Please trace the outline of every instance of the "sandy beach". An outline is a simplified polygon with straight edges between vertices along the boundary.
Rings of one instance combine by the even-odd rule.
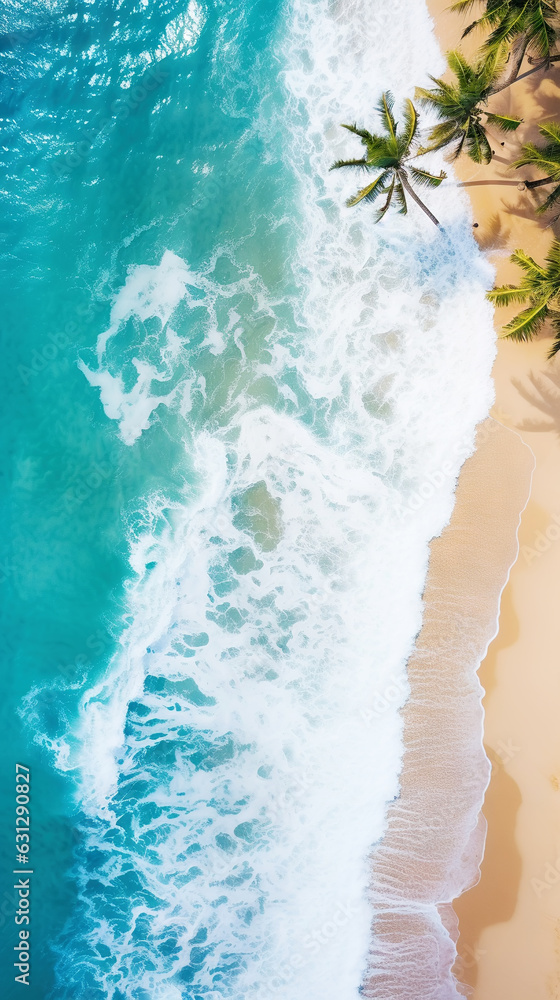
[[[535,458],[530,496],[521,518],[518,555],[501,598],[499,630],[478,672],[484,691],[485,745],[493,766],[483,810],[489,827],[479,883],[454,902],[459,921],[459,962],[455,971],[476,1000],[548,1000],[560,997],[560,737],[558,728],[560,620],[556,607],[560,564],[560,363],[546,360],[551,337],[548,331],[529,345],[500,340],[494,371],[496,400],[493,417],[520,437]],[[521,248],[542,260],[554,235],[548,218],[535,217],[533,207],[543,196],[541,191],[518,190],[519,181],[535,176],[528,167],[515,172],[507,168],[525,141],[538,139],[536,123],[558,116],[560,69],[532,74],[492,99],[492,110],[526,119],[517,133],[495,138],[493,164],[479,167],[464,156],[454,167],[472,200],[477,240],[496,270],[497,284],[518,280],[519,270],[507,260],[513,249]],[[428,4],[442,49],[457,48],[466,20],[448,11],[447,0],[431,0]],[[490,473],[507,509],[511,496],[510,456],[504,452]],[[470,36],[462,50],[471,55],[481,39]],[[497,331],[509,317],[506,310],[496,311]],[[470,510],[474,522],[480,515],[476,499]],[[462,495],[465,469],[458,486],[458,502]],[[459,510],[444,535],[452,533]]]

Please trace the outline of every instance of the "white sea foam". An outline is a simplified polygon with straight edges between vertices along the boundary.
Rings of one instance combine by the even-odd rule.
[[[184,301],[190,309],[200,305],[200,295],[204,294],[204,306],[208,316],[204,344],[213,353],[220,353],[225,347],[225,336],[240,317],[232,309],[230,323],[222,332],[216,312],[216,303],[243,291],[253,292],[258,297],[260,284],[253,275],[234,283],[225,293],[210,277],[216,261],[217,253],[208,267],[208,275],[193,273],[182,259],[170,251],[165,251],[159,265],[139,265],[132,268],[123,287],[115,296],[111,311],[109,328],[98,335],[96,348],[98,368],[94,370],[80,359],[78,366],[92,387],[100,389],[100,399],[107,417],[118,422],[120,437],[128,445],[132,445],[151,424],[153,414],[160,405],[171,406],[179,399],[184,403],[191,383],[184,380],[178,394],[173,385],[165,395],[152,392],[153,383],[170,381],[181,358],[183,342],[169,321],[179,304]],[[126,365],[136,370],[133,386],[127,390],[123,375]],[[148,334],[145,326],[150,321],[156,321],[157,332]],[[138,337],[131,342],[127,328],[130,323]],[[112,341],[120,335],[121,340],[111,353]]]
[[[163,59],[171,53],[181,53],[186,54],[193,51],[199,38],[205,19],[204,12],[201,6],[194,0],[189,0],[186,12],[172,20],[167,24],[164,37],[155,54],[157,59]]]
[[[245,316],[227,302],[238,291],[278,322],[268,341],[270,361],[246,362],[249,389],[236,383],[211,426],[192,425],[189,447],[197,481],[179,506],[161,497],[146,498],[145,530],[131,529],[131,564],[136,576],[128,592],[128,625],[108,674],[82,702],[79,765],[88,845],[102,852],[97,875],[106,890],[101,904],[90,897],[84,935],[92,947],[104,943],[116,960],[103,983],[158,1000],[177,1000],[196,984],[196,996],[293,1000],[349,1000],[356,997],[366,969],[372,914],[367,895],[368,855],[384,831],[386,805],[397,793],[402,748],[399,709],[407,694],[405,664],[419,626],[429,541],[450,517],[454,480],[493,397],[489,375],[494,352],[491,316],[483,294],[491,279],[471,240],[466,206],[453,187],[428,195],[446,228],[442,234],[415,209],[374,229],[368,208],[351,213],[340,205],[353,184],[327,168],[350,145],[338,122],[369,119],[380,89],[391,85],[399,97],[441,64],[425,9],[414,0],[333,5],[293,0],[278,58],[285,75],[286,103],[279,121],[264,115],[258,127],[265,141],[284,133],[286,160],[297,175],[301,236],[291,265],[298,291],[290,298],[300,333],[290,328],[262,278],[246,269],[227,287],[213,279],[214,261],[196,272],[170,252],[157,267],[135,267],[114,302],[110,327],[98,339],[98,372],[80,365],[127,444],[137,440],[163,398],[151,394],[150,379],[172,377],[180,357],[188,375],[164,400],[190,413],[193,385],[203,394],[203,378],[170,335],[187,336],[175,317],[178,307],[207,309],[206,344],[216,358],[231,341],[241,347]],[[128,323],[159,319],[160,331],[135,346],[136,384],[126,391],[118,347]],[[255,387],[263,376],[274,379],[285,408],[263,404]],[[382,713],[372,711],[389,687],[394,692]],[[114,898],[119,917],[108,918],[106,900]],[[307,394],[308,408],[293,401]]]

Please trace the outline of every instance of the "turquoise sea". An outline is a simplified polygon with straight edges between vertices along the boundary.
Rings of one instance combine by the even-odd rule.
[[[374,228],[369,211],[343,208],[354,181],[327,172],[331,161],[350,150],[339,122],[369,119],[381,88],[391,87],[399,100],[442,63],[420,0],[329,2],[325,0],[38,0],[33,5],[7,0],[0,14],[2,162],[2,343],[1,732],[3,755],[0,909],[3,997],[18,997],[25,986],[14,981],[16,763],[30,767],[31,973],[25,995],[34,1000],[242,1000],[349,1000],[357,997],[367,969],[372,917],[367,854],[383,834],[386,805],[398,792],[406,659],[418,631],[429,541],[450,517],[456,475],[492,402],[493,333],[483,291],[491,280],[471,238],[468,209],[452,182],[432,195],[443,232],[415,211]],[[429,997],[455,997],[449,979]]]

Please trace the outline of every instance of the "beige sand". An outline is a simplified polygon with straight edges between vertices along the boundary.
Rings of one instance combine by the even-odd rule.
[[[560,374],[560,361],[546,361],[549,334],[529,345],[500,342],[495,370],[497,419],[518,432],[537,458],[530,501],[524,514],[519,535],[521,550],[502,599],[499,631],[479,672],[485,691],[485,740],[494,768],[484,808],[489,827],[480,883],[454,903],[460,926],[460,977],[474,987],[474,1000],[542,1000],[560,997]],[[479,243],[497,269],[497,282],[516,281],[519,271],[506,260],[510,251],[520,246],[540,259],[546,253],[553,231],[535,220],[532,208],[543,192],[518,191],[516,182],[531,175],[528,170],[510,171],[506,167],[516,156],[521,142],[538,136],[534,124],[526,124],[501,146],[502,136],[492,145],[497,154],[491,166],[481,168],[463,158],[457,170],[472,199]],[[493,99],[493,109],[522,116],[529,123],[558,117],[560,68],[523,79]],[[447,10],[448,0],[428,0],[442,48],[458,46],[464,20]],[[501,309],[497,315],[499,325],[508,317]]]

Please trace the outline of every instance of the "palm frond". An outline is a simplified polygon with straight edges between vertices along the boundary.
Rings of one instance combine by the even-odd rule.
[[[371,140],[366,143],[366,155],[369,166],[383,168],[390,167],[399,156],[398,143],[389,137],[383,136],[373,136]]]
[[[560,241],[554,239],[551,244],[545,259],[553,276],[560,287]]]
[[[418,151],[419,156],[445,147],[454,141],[461,142],[464,138],[465,132],[453,122],[442,122],[441,124],[435,125],[428,135],[427,140],[427,145],[421,147]]]
[[[432,108],[440,118],[447,118],[452,109],[461,110],[458,101],[458,94],[456,88],[444,81],[431,77],[432,80],[436,87],[432,89],[417,87],[415,89],[415,97],[423,106],[427,106]]]
[[[468,155],[474,162],[487,164],[491,162],[492,156],[492,152],[483,127],[477,122],[472,120],[466,130],[466,138],[465,142]]]
[[[377,106],[377,110],[382,120],[384,127],[393,140],[396,140],[396,124],[393,114],[394,98],[390,90],[382,93],[380,101]]]
[[[560,124],[553,122],[539,124],[539,130],[543,137],[552,139],[552,145],[558,147],[560,157]]]
[[[546,159],[544,152],[544,147],[538,147],[534,142],[526,142],[521,149],[521,156],[510,165],[513,167],[517,167],[532,164],[537,164]]]
[[[537,207],[536,212],[538,215],[544,214],[552,207],[557,203],[560,198],[560,184],[555,187],[555,188],[548,196],[544,202]]]
[[[504,132],[511,132],[516,130],[524,120],[522,119],[518,119],[492,113],[486,112],[487,123],[494,125]]]
[[[433,90],[417,86],[414,95],[416,100],[420,101],[421,104],[431,104],[435,103],[437,99],[436,94]],[[440,81],[432,77],[433,82],[439,86]]]
[[[510,44],[517,39],[522,39],[532,53],[542,59],[548,59],[555,42],[557,30],[554,22],[557,17],[556,2],[548,3],[544,0],[528,0],[521,2],[514,0],[495,1],[487,0],[486,12],[477,22],[493,29],[485,43],[485,48],[491,51],[497,46]]]
[[[356,135],[360,137],[364,143],[366,143],[374,138],[367,130],[358,128],[355,123],[351,125],[347,124],[341,124],[341,127]]]
[[[429,75],[429,77],[436,86],[436,93],[439,101],[446,101],[452,105],[457,103],[460,97],[460,92],[457,84],[452,83],[442,79]]]
[[[387,212],[391,204],[392,199],[395,186],[395,178],[394,176],[392,182],[387,192],[387,197],[385,202],[383,206],[375,213],[374,220],[374,225],[381,221]]]
[[[448,9],[453,12],[458,12],[463,13],[468,12],[481,0],[457,0],[457,2],[453,3]]]
[[[488,50],[484,50],[485,54],[480,60],[477,66],[477,74],[482,84],[486,90],[489,90],[496,81],[501,77],[510,56],[509,44],[497,44]]]
[[[408,168],[415,182],[421,186],[433,188],[439,187],[442,182],[447,176],[446,172],[441,171],[439,175],[435,175],[425,170],[417,168],[411,166]]]
[[[407,99],[404,106],[403,125],[403,133],[401,139],[401,143],[405,152],[409,148],[415,137],[418,127],[418,119],[417,112],[411,100]]]
[[[339,160],[332,164],[329,170],[339,169],[346,167],[352,167],[367,168],[368,165],[366,157],[359,159]]]
[[[461,129],[461,134],[454,150],[453,151],[453,158],[454,160],[458,159],[461,154],[462,153],[467,136],[465,131]]]
[[[405,192],[401,182],[397,181],[395,188],[394,195],[394,199],[399,206],[399,214],[406,215],[408,212],[408,207]]]
[[[510,8],[505,16],[501,18],[485,43],[488,49],[510,43],[523,32],[526,15],[527,3],[522,8],[514,10]]]
[[[560,144],[557,148],[545,147],[538,147],[533,143],[527,143],[522,148],[522,156],[520,157],[511,164],[512,168],[518,168],[527,165],[533,165],[539,168],[542,172],[553,175],[560,171]]]
[[[546,300],[541,300],[520,313],[503,328],[503,332],[505,337],[513,340],[526,342],[532,339],[544,322],[549,312],[549,306]]]
[[[560,142],[551,141],[541,146],[536,146],[534,147],[545,160],[553,161],[560,164]]]
[[[460,87],[465,88],[469,87],[473,80],[473,70],[464,55],[458,50],[454,50],[447,53],[447,60],[449,67],[456,76],[458,80]]]
[[[556,39],[556,32],[550,23],[548,23],[543,13],[542,4],[538,3],[533,9],[527,9],[524,20],[525,22],[525,30],[530,40],[531,50],[544,59],[546,59],[550,53]]]
[[[497,307],[506,306],[515,303],[523,303],[527,301],[529,292],[521,286],[520,287],[509,284],[493,289],[486,293],[486,298]]]
[[[475,29],[487,27],[493,23],[493,19],[487,12],[474,21],[463,30],[461,38],[464,38],[471,34]]]
[[[476,28],[480,27],[483,22],[482,19],[473,22],[464,29],[461,36],[461,40],[465,38],[473,32]]]
[[[388,179],[388,173],[384,172],[372,182],[363,188],[354,196],[348,199],[346,203],[347,207],[353,207],[363,200],[370,202],[375,200],[379,194],[383,192],[384,184]]]
[[[537,264],[535,260],[521,249],[517,249],[510,255],[510,261],[516,264],[524,270],[530,277],[543,279],[546,278],[546,269],[543,267]]]
[[[555,311],[550,318],[552,327],[555,331],[555,336],[552,344],[547,356],[550,361],[560,350],[560,313]]]
[[[494,12],[489,9],[491,2],[486,4],[487,8],[485,13],[466,28],[463,32],[463,37],[471,33],[475,28],[485,26],[494,22]],[[454,12],[463,13],[467,13],[471,11],[480,0],[456,0],[449,9]]]

